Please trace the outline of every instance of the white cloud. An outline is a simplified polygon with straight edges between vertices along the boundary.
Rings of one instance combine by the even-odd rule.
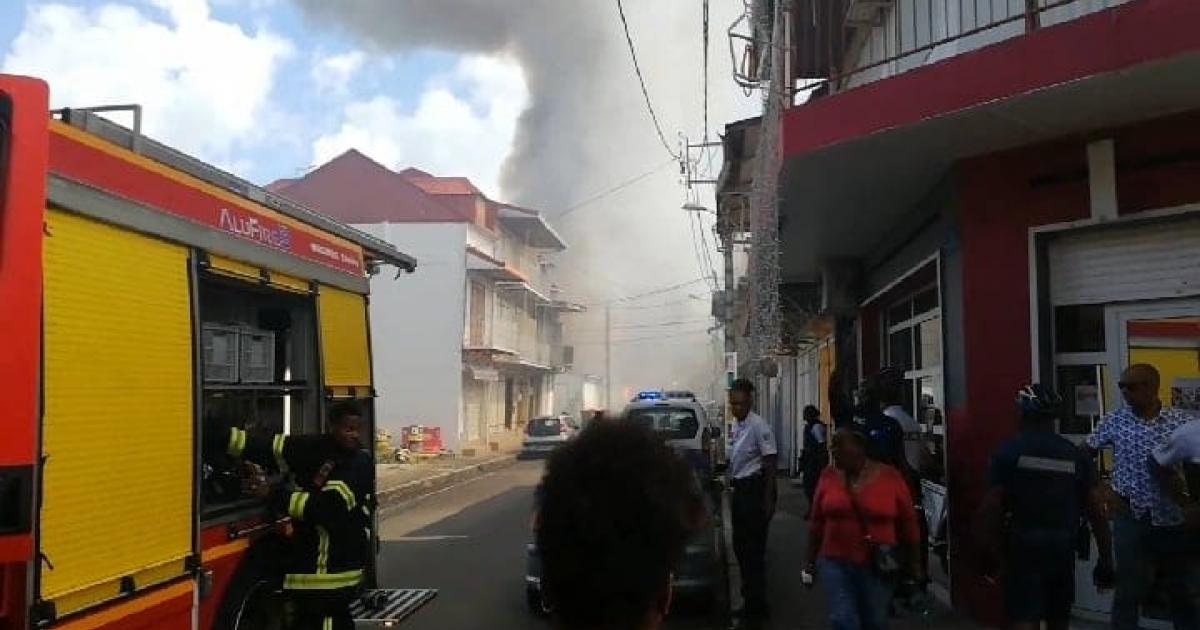
[[[32,4],[25,22],[0,65],[6,71],[40,76],[50,83],[54,107],[72,107],[131,102],[144,105],[144,132],[184,150],[225,165],[233,164],[236,150],[265,139],[260,122],[274,108],[268,99],[279,66],[293,51],[289,41],[265,30],[249,33],[234,24],[213,19],[206,0],[149,0],[151,4],[165,12],[165,20],[132,6],[111,2],[90,10],[59,3]]]
[[[318,89],[324,92],[331,92],[335,95],[345,95],[348,91],[349,84],[362,67],[366,60],[366,54],[358,49],[328,56],[316,56],[311,73],[311,77]]]
[[[468,177],[489,196],[502,199],[499,181],[500,168],[512,145],[517,121],[529,98],[521,68],[513,62],[494,57],[470,56],[462,58],[451,72],[430,81],[412,109],[406,111],[397,100],[384,96],[348,103],[344,108],[339,129],[316,139],[313,144],[314,163],[323,163],[350,148],[356,148],[387,166],[395,168],[414,166],[438,175]]]

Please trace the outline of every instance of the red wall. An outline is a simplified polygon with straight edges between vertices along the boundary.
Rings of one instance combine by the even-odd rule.
[[[1029,316],[1028,228],[1032,225],[1084,218],[1088,213],[1087,180],[1033,187],[1029,180],[1057,169],[1076,170],[1085,166],[1082,146],[1074,142],[975,159],[962,164],[959,171],[960,225],[963,254],[963,303],[966,405],[947,409],[947,473],[952,533],[968,531],[970,519],[985,486],[986,463],[990,452],[1017,427],[1012,394],[1031,377],[1031,344]],[[952,535],[951,547],[955,605],[988,624],[999,623],[1002,614],[997,589],[982,582],[969,565],[973,553],[965,536]]]
[[[1154,121],[1121,130],[1114,135],[1118,174],[1117,181],[1119,210],[1124,214],[1171,207],[1196,202],[1200,179],[1200,113],[1192,112]]]
[[[959,164],[956,178],[960,212],[959,221],[963,255],[963,302],[966,403],[948,410],[948,472],[952,532],[968,532],[970,519],[985,486],[986,464],[990,452],[1017,429],[1012,393],[1031,378],[1028,247],[1029,227],[1089,217],[1089,196],[1086,175],[1086,139],[1080,138],[971,159]],[[1200,201],[1200,162],[1184,158],[1190,152],[1200,152],[1200,116],[1198,112],[1095,135],[1116,140],[1118,199],[1123,214]],[[999,589],[982,581],[971,568],[972,543],[964,534],[952,535],[951,550],[954,563],[955,604],[982,622],[998,624],[1001,616]]]

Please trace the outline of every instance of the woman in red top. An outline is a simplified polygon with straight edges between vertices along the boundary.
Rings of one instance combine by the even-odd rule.
[[[889,601],[896,585],[880,577],[874,570],[868,538],[877,545],[899,545],[902,550],[900,556],[909,567],[910,577],[918,578],[921,571],[917,548],[919,533],[913,502],[905,477],[893,467],[871,460],[867,456],[865,437],[861,433],[842,428],[834,436],[832,442],[833,466],[824,470],[816,488],[810,520],[807,572],[818,576],[827,593],[831,627],[835,630],[882,630],[887,627]]]

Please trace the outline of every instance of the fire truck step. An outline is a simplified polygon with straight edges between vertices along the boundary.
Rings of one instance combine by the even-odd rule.
[[[434,589],[380,589],[366,591],[361,598],[351,605],[351,613],[357,622],[368,623],[386,623],[390,625],[403,620],[434,599],[439,592]]]

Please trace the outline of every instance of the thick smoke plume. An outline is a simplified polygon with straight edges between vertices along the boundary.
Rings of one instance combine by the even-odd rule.
[[[344,29],[370,49],[398,52],[420,48],[507,56],[522,66],[531,103],[519,120],[516,140],[502,171],[503,200],[543,210],[571,246],[558,273],[565,292],[591,305],[702,276],[702,266],[697,262],[678,169],[656,137],[634,75],[613,0],[294,0],[316,24]],[[615,339],[630,340],[614,346],[614,397],[622,386],[690,386],[707,392],[713,359],[712,340],[702,334],[680,335],[703,328],[703,324],[651,327],[660,322],[703,320],[709,312],[708,287],[699,283],[637,304],[665,304],[660,308],[614,309]],[[698,0],[625,0],[626,10],[650,94],[673,150],[681,131],[697,143],[703,136],[701,4]],[[740,0],[712,0],[709,132],[713,140],[722,125],[753,110],[754,99],[743,98],[729,79],[729,55],[724,30],[742,9]],[[594,306],[586,316],[576,316],[567,329],[577,346],[577,370],[603,374],[603,306]],[[558,217],[578,203],[652,169],[655,173],[634,185]],[[712,208],[712,187],[701,187],[703,203]],[[660,343],[633,342],[659,334],[673,337]],[[719,156],[712,160],[713,176],[720,165]]]

